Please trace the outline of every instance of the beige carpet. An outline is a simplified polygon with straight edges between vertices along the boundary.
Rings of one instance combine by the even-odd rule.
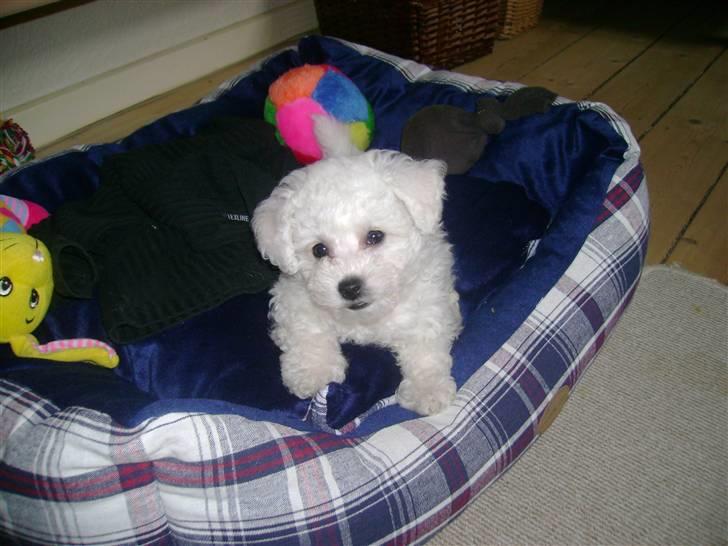
[[[728,288],[711,281],[674,268],[647,268],[632,303],[609,340],[583,378],[555,423],[500,480],[487,489],[454,521],[429,541],[434,545],[643,545],[718,545],[727,543],[728,453],[726,439],[728,432]]]

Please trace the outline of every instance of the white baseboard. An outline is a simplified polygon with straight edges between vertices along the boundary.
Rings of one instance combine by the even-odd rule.
[[[312,0],[300,0],[220,30],[201,38],[130,64],[4,112],[6,119],[11,117],[27,131],[35,147],[42,147],[94,122],[230,65],[255,55],[300,34],[313,30],[318,25]]]

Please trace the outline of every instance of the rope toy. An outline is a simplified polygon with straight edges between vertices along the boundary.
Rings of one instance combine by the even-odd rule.
[[[10,170],[35,158],[35,150],[27,133],[16,123],[11,119],[3,120],[0,116],[0,174]]]

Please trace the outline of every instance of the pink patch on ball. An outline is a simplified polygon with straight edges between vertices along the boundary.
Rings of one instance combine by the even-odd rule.
[[[298,157],[312,158],[308,162],[309,163],[322,158],[322,152],[316,139],[313,129],[313,115],[326,115],[325,111],[319,103],[308,97],[304,97],[287,104],[278,110],[276,114],[276,125],[279,132],[285,142]]]

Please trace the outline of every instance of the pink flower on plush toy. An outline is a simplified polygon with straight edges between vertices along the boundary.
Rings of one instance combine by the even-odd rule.
[[[41,206],[33,202],[16,198],[6,195],[0,195],[0,231],[21,233],[49,216],[48,212]]]

